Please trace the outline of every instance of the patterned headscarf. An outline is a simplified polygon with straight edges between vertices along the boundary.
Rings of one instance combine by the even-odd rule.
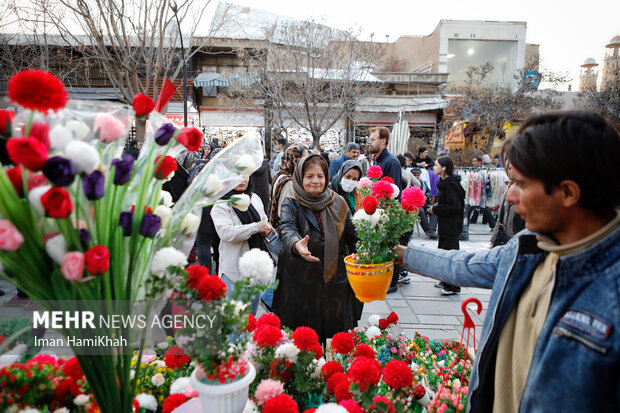
[[[270,223],[276,229],[279,225],[278,206],[281,194],[285,184],[292,180],[294,170],[302,156],[303,151],[303,147],[299,145],[291,145],[284,151],[278,172],[273,181],[274,185],[270,213]]]

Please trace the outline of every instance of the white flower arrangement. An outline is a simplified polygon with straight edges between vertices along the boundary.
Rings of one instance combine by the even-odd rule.
[[[190,385],[191,381],[190,377],[180,377],[173,381],[170,387],[170,394],[175,394],[179,393],[184,394]]]
[[[152,384],[157,387],[160,387],[165,381],[165,379],[162,373],[158,373],[154,375],[153,375],[151,379]]]
[[[73,403],[77,406],[83,406],[90,401],[90,397],[88,395],[84,394],[81,394],[79,395],[73,399]]]
[[[170,266],[184,268],[187,264],[186,255],[172,247],[166,247],[157,251],[154,256],[152,261],[151,270],[154,274],[160,278],[164,278],[167,273]]]
[[[315,412],[316,413],[348,413],[347,409],[335,403],[327,403],[319,406]]]
[[[275,354],[275,358],[281,358],[288,359],[292,363],[297,363],[298,354],[300,351],[298,347],[294,343],[290,342],[281,345],[277,348]]]
[[[152,395],[144,393],[143,393],[136,395],[135,400],[137,401],[141,408],[143,408],[147,410],[156,411],[158,406],[158,404],[156,398]]]
[[[378,327],[374,326],[370,326],[366,331],[366,335],[368,339],[372,339],[381,335],[381,331]]]
[[[171,219],[173,214],[172,209],[164,205],[158,205],[155,209],[153,213],[161,218],[161,229],[165,229],[168,225]]]
[[[210,174],[206,179],[205,183],[202,188],[202,193],[205,197],[209,197],[221,191],[223,187],[221,180],[214,174]]]
[[[391,185],[393,189],[393,193],[391,197],[392,198],[397,198],[399,195],[400,194],[400,190],[398,186],[394,184],[391,184]]]
[[[66,145],[65,150],[65,157],[71,160],[75,164],[77,172],[89,175],[100,165],[101,161],[96,148],[83,141],[77,140],[73,140]]]
[[[63,150],[66,146],[72,139],[72,135],[70,131],[66,128],[59,124],[55,126],[51,129],[49,133],[50,145],[52,149],[59,150]]]
[[[83,140],[87,136],[90,131],[90,129],[87,124],[81,121],[77,120],[70,120],[66,122],[66,129],[73,134],[73,137],[78,140]]]
[[[376,314],[372,314],[372,315],[368,317],[368,322],[369,326],[378,326],[379,324],[379,320],[381,319],[380,315]]]
[[[270,255],[265,251],[255,248],[248,251],[239,258],[239,271],[247,277],[250,278],[257,283],[266,283],[272,280],[274,271],[274,265]]]
[[[189,212],[183,219],[181,225],[181,231],[183,231],[187,237],[195,234],[200,226],[201,218]]]
[[[66,242],[63,235],[59,234],[47,240],[45,244],[45,249],[48,254],[56,263],[60,265],[64,256],[66,255],[67,251],[67,247]]]
[[[317,378],[315,379],[321,378],[321,370],[324,365],[325,365],[326,361],[324,357],[322,357],[318,360],[314,359],[313,361],[312,359],[312,366],[314,367],[314,371],[311,375],[312,378]]]
[[[38,212],[45,217],[45,210],[42,205],[41,196],[47,192],[52,187],[48,185],[43,185],[45,186],[40,186],[33,189],[29,191],[28,195],[28,199],[31,205]]]
[[[238,194],[230,196],[231,203],[233,207],[243,212],[247,211],[248,210],[251,203],[251,199],[249,195],[242,193],[243,194]]]
[[[53,413],[70,413],[70,411],[65,407],[61,407],[63,408],[59,408],[53,411]]]
[[[242,413],[258,413],[258,409],[254,402],[250,399],[248,399]]]
[[[245,175],[249,175],[253,173],[257,169],[256,164],[252,156],[246,154],[241,156],[234,165],[234,169],[241,174]]]
[[[162,190],[160,196],[160,203],[165,206],[168,207],[172,207],[174,203],[171,195],[168,191]]]

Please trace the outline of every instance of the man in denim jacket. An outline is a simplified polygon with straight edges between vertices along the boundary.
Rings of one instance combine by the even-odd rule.
[[[435,278],[454,285],[493,288],[469,385],[469,410],[473,412],[620,412],[620,225],[620,161],[620,138],[611,125],[597,115],[587,112],[559,112],[530,117],[503,149],[512,164],[511,184],[507,198],[526,222],[526,228],[501,247],[479,252],[447,251],[416,247],[397,247],[399,258],[409,271]]]

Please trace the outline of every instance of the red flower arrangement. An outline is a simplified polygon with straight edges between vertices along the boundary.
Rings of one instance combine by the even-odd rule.
[[[257,321],[257,326],[260,327],[260,326],[269,325],[279,329],[281,328],[281,322],[280,320],[275,314],[271,313],[266,313],[262,315],[261,315]]]
[[[30,129],[30,133],[29,137],[31,137],[39,141],[48,149],[50,148],[49,129],[50,131],[49,125],[44,122],[33,122]],[[21,132],[25,134],[25,129]]]
[[[162,407],[162,413],[170,413],[183,404],[188,400],[188,397],[183,394],[177,393],[176,394],[172,394],[167,397],[164,401]]]
[[[7,83],[8,89],[7,94],[11,101],[20,105],[27,109],[36,110],[46,113],[50,110],[56,111],[64,107],[67,102],[67,93],[62,82],[52,74],[41,70],[23,70],[13,76]]]
[[[73,357],[64,363],[62,369],[63,373],[67,376],[72,377],[76,379],[80,379],[83,377],[83,373],[79,365],[77,358]]]
[[[394,189],[390,183],[385,181],[378,181],[373,184],[371,188],[371,192],[374,197],[378,198],[387,198],[391,197],[394,193]]]
[[[149,114],[154,108],[155,104],[152,98],[144,94],[140,93],[134,97],[133,102],[133,108],[135,112],[136,116],[144,116]]]
[[[316,343],[307,350],[310,351],[314,353],[315,355],[315,359],[320,359],[323,355],[323,350],[321,345],[318,342]]]
[[[352,363],[347,372],[348,375],[354,383],[356,383],[361,391],[367,391],[371,385],[375,385],[378,384],[381,377],[381,364],[375,359],[363,357],[358,357]]]
[[[387,320],[388,322],[392,324],[396,325],[399,319],[398,315],[394,312],[392,312],[388,315]]]
[[[249,332],[253,332],[256,329],[257,325],[257,321],[254,315],[252,314],[248,314],[248,320],[245,329],[245,331]]]
[[[73,204],[67,190],[59,187],[52,187],[41,196],[41,203],[47,214],[50,217],[58,219],[62,219],[67,218],[73,209]]]
[[[381,181],[387,182],[391,184],[395,184],[393,179],[392,178],[388,176],[383,176],[385,177],[380,178],[380,182]]]
[[[349,413],[364,413],[364,412],[360,405],[356,401],[352,400],[345,400],[341,402],[340,401],[339,405],[345,408],[348,412]]]
[[[21,165],[32,171],[40,171],[48,157],[48,150],[46,146],[35,138],[12,138],[7,141],[6,147],[10,160],[16,164]]]
[[[0,136],[11,137],[11,123],[13,118],[15,114],[15,112],[2,109],[0,112]]]
[[[355,396],[350,390],[352,382],[349,376],[345,375],[337,384],[334,389],[334,394],[338,403],[342,402],[342,401],[351,399]]]
[[[200,282],[204,277],[209,276],[209,269],[203,266],[199,265],[194,265],[187,267],[186,271],[187,273],[187,278],[186,282],[187,286],[193,289],[197,289]]]
[[[401,198],[401,203],[403,207],[407,212],[411,212],[419,210],[425,203],[425,196],[423,192],[420,188],[414,187],[410,187],[402,191]]]
[[[383,369],[383,379],[386,384],[394,389],[399,389],[410,386],[413,381],[413,372],[405,362],[393,359],[386,364]]]
[[[292,378],[293,374],[292,366],[289,360],[285,359],[274,359],[269,365],[269,378],[274,379],[278,379],[284,383],[286,383]]]
[[[362,201],[362,206],[365,212],[369,215],[371,215],[375,213],[377,208],[378,202],[377,198],[373,197],[375,196],[368,196],[364,197]]]
[[[87,250],[84,254],[84,259],[86,268],[88,272],[92,275],[102,274],[106,273],[109,267],[110,254],[108,250],[104,245],[98,245]]]
[[[269,347],[276,346],[282,338],[282,331],[278,328],[271,325],[259,325],[256,329],[253,334],[253,338],[259,347]]]
[[[184,366],[191,361],[191,357],[187,356],[183,349],[177,346],[171,346],[166,352],[164,357],[164,361],[167,367],[171,369],[176,369]]]
[[[287,394],[279,394],[267,400],[264,404],[262,409],[262,413],[299,413],[299,409],[297,404],[292,397]]]
[[[321,374],[323,378],[323,380],[327,382],[334,374],[339,373],[344,373],[344,369],[342,365],[338,362],[333,360],[326,362],[321,369]]]
[[[20,166],[16,166],[6,171],[9,178],[16,192],[20,197],[23,196],[23,187],[22,170]]]
[[[377,179],[381,177],[383,173],[381,167],[377,165],[372,165],[374,166],[370,166],[367,170],[367,176],[372,179]]]
[[[157,167],[154,175],[156,179],[164,179],[168,178],[171,173],[177,170],[178,166],[176,160],[169,156],[164,156],[160,164],[161,155],[155,158],[155,164]]]
[[[388,328],[390,324],[388,320],[386,319],[380,319],[379,322],[379,328],[382,330],[384,330]]]
[[[303,326],[296,329],[291,336],[293,340],[295,345],[301,350],[308,350],[316,344],[318,343],[318,335],[313,329],[308,327]]]
[[[349,333],[345,332],[341,332],[334,335],[331,343],[333,348],[335,352],[345,355],[351,352],[355,346],[353,338]]]
[[[330,394],[335,395],[335,390],[337,386],[342,380],[347,379],[347,375],[343,372],[336,372],[327,380],[326,385],[326,389],[329,395]]]
[[[188,151],[193,152],[197,151],[201,147],[202,143],[202,133],[197,128],[191,127],[187,127],[180,130],[182,131],[177,135],[177,141],[187,148]]]
[[[373,398],[373,402],[370,407],[370,411],[377,410],[375,411],[390,413],[394,412],[394,408],[392,404],[389,399],[384,396],[376,396]]]
[[[218,276],[214,275],[210,275],[208,276],[204,276],[199,283],[197,289],[197,296],[201,299],[207,301],[211,301],[218,300],[224,297],[227,291],[227,287],[223,280],[221,280]]]
[[[362,357],[375,358],[375,352],[369,345],[365,344],[358,344],[355,348],[354,356],[357,358],[358,357]]]

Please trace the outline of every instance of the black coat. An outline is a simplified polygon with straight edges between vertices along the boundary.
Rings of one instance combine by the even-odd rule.
[[[273,310],[280,317],[282,324],[294,329],[300,326],[307,326],[316,330],[322,342],[339,332],[348,330],[356,327],[363,304],[357,300],[349,284],[343,258],[353,252],[357,236],[349,214],[338,246],[339,252],[337,271],[328,283],[323,282],[324,235],[312,211],[300,205],[296,200],[289,198],[283,202],[280,223],[278,230],[283,246],[279,256],[277,279],[279,283],[274,295]],[[309,234],[308,247],[313,256],[319,258],[321,262],[307,262],[293,250],[293,244]]]
[[[271,204],[271,184],[272,180],[271,175],[271,170],[268,159],[264,159],[262,165],[250,176],[250,180],[252,187],[252,192],[258,195],[262,200],[265,211],[269,211]]]
[[[438,189],[437,204],[433,208],[433,213],[437,215],[438,219],[438,233],[440,237],[448,237],[453,238],[459,236],[463,228],[463,218],[465,191],[460,183],[461,177],[457,175],[453,175],[441,180],[437,184]]]

